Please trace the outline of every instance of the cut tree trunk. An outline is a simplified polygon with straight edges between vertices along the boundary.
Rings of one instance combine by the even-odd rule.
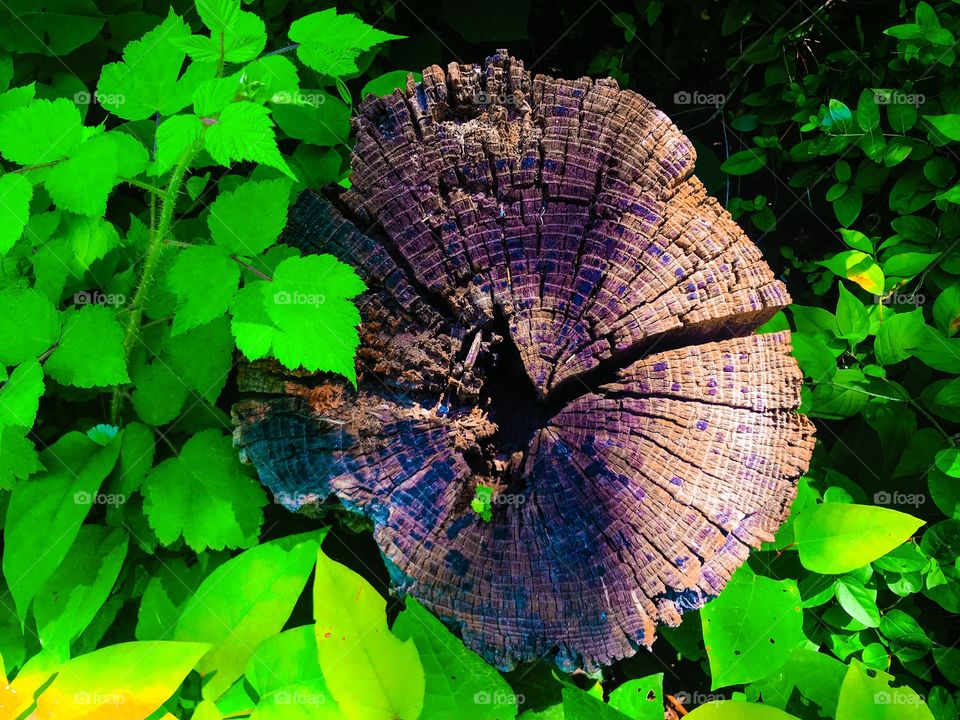
[[[334,496],[370,520],[398,591],[411,594],[458,631],[467,645],[501,668],[552,654],[561,667],[595,669],[652,644],[658,624],[672,625],[716,595],[753,547],[771,540],[787,514],[814,445],[812,424],[797,411],[801,378],[786,332],[756,335],[752,331],[790,301],[752,241],[692,174],[696,154],[687,138],[650,102],[610,80],[565,80],[526,73],[521,62],[500,51],[484,64],[426,68],[422,82],[360,105],[351,190],[337,196],[305,191],[293,208],[283,240],[306,253],[330,253],[355,267],[371,288],[358,300],[362,318],[357,392],[339,376],[286,371],[276,363],[259,361],[241,368],[240,386],[249,396],[234,408],[237,443],[271,492],[293,510]],[[489,522],[470,508],[478,482],[495,489]]]

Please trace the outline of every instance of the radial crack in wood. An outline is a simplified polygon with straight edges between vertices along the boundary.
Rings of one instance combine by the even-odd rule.
[[[333,497],[370,519],[398,592],[412,594],[455,629],[467,644],[502,669],[550,654],[565,669],[606,665],[653,643],[657,624],[679,624],[682,614],[716,596],[752,548],[772,539],[785,517],[813,448],[813,427],[797,410],[801,380],[787,333],[753,335],[752,331],[790,301],[758,250],[693,175],[693,146],[653,104],[609,79],[571,81],[527,74],[521,62],[500,51],[484,64],[426,68],[422,80],[386,98],[368,97],[359,108],[351,190],[336,196],[305,191],[293,208],[283,240],[305,252],[330,253],[356,267],[370,289],[359,299],[362,325],[357,391],[335,376],[286,370],[270,360],[242,365],[238,384],[247,397],[234,407],[237,445],[278,500],[294,510]],[[492,519],[487,523],[469,507],[478,483],[494,488]]]

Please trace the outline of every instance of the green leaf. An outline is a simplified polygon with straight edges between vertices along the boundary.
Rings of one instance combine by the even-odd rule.
[[[322,370],[341,373],[355,384],[354,352],[360,341],[356,327],[360,321],[359,313],[349,300],[364,290],[365,286],[353,270],[330,255],[311,255],[304,257],[289,257],[277,266],[272,283],[264,281],[247,283],[238,293],[232,307],[234,335],[241,350],[250,360],[264,357],[270,352],[288,368],[303,367],[311,371]]]
[[[366,95],[371,94],[381,97],[391,95],[395,89],[406,89],[407,78],[412,74],[415,82],[419,82],[423,79],[420,73],[401,70],[396,70],[387,72],[368,81],[361,90],[359,96],[362,100]]]
[[[924,119],[931,123],[939,132],[951,140],[956,141],[960,141],[960,114],[946,114],[944,115],[925,115]]]
[[[120,572],[127,549],[128,539],[125,531],[118,528],[111,529],[98,525],[86,525],[81,527],[74,543],[66,557],[34,601],[34,611],[37,622],[37,631],[42,646],[51,649],[63,660],[69,657],[71,644],[90,623],[106,601]]]
[[[203,126],[199,118],[193,115],[176,115],[167,119],[158,127],[157,132],[156,171],[162,174],[176,165],[201,139]]]
[[[21,236],[29,218],[29,205],[33,195],[33,187],[27,179],[21,174],[5,174],[0,177],[0,257],[7,253]]]
[[[17,480],[23,480],[44,467],[40,464],[34,444],[26,437],[28,429],[13,427],[0,428],[0,489],[7,490],[13,490]]]
[[[634,720],[664,720],[663,673],[657,673],[644,678],[628,680],[611,692],[609,698],[610,705]]]
[[[704,641],[709,659],[713,688],[757,680],[767,676],[785,663],[795,647],[805,643],[802,628],[803,619],[800,594],[796,584],[791,580],[778,581],[740,570],[735,573],[719,596],[703,608],[702,613]]]
[[[894,646],[898,646],[916,649],[928,650],[932,648],[932,642],[926,633],[911,615],[895,608],[886,612],[880,619],[879,628],[882,635],[891,641]]]
[[[859,215],[863,204],[863,195],[859,188],[852,186],[848,186],[842,196],[833,202],[834,212],[839,222],[846,228],[855,221]]]
[[[960,650],[955,647],[933,648],[933,656],[937,667],[947,680],[956,686],[960,684]]]
[[[495,669],[470,650],[439,621],[411,597],[407,597],[405,610],[398,616],[392,631],[401,640],[414,640],[425,674],[425,691],[422,717],[470,718],[474,720],[503,720],[517,716],[517,700],[510,686]]]
[[[180,251],[165,278],[169,288],[177,297],[177,305],[173,323],[172,335],[176,335],[190,329],[207,323],[218,317],[226,314],[238,286],[240,277],[240,267],[219,248],[211,246],[191,246]]]
[[[190,598],[176,626],[174,637],[179,640],[195,640],[208,643],[213,647],[197,664],[197,670],[207,677],[203,690],[203,697],[215,700],[225,692],[242,673],[253,652],[262,642],[282,629],[305,585],[314,563],[321,536],[311,533],[286,538],[254,547],[229,560],[212,572]]]
[[[339,99],[321,91],[303,91],[288,99],[284,97],[285,102],[278,102],[278,95],[273,98],[272,113],[277,125],[290,137],[302,140],[312,145],[321,146],[338,146],[345,145],[349,139],[351,113],[350,108]]]
[[[862,664],[852,660],[842,685],[835,720],[933,720],[933,716],[921,697],[908,687],[893,687],[889,684],[894,678],[884,672],[872,671],[873,676],[869,675]]]
[[[41,460],[47,469],[46,473],[16,487],[10,497],[4,534],[3,571],[22,623],[32,599],[58,567],[72,545],[99,489],[102,482],[116,462],[121,447],[118,439],[103,447],[79,433],[71,432],[61,438],[41,455]]]
[[[954,283],[938,295],[933,307],[933,317],[937,327],[948,337],[955,335],[960,328],[960,283]]]
[[[246,181],[232,191],[221,193],[210,207],[207,223],[214,243],[226,253],[243,256],[256,256],[275,243],[286,223],[291,183],[283,179],[264,181]]]
[[[562,691],[564,720],[626,720],[627,716],[586,692],[572,685],[564,685]]]
[[[857,569],[882,556],[908,539],[924,522],[907,514],[886,508],[852,504],[826,503],[806,508],[798,515],[794,525],[795,541],[802,565],[811,571],[823,574],[841,574]]]
[[[223,37],[224,61],[229,62],[245,62],[253,59],[260,55],[266,45],[267,37],[264,23],[256,13],[241,11],[232,26],[224,32]]]
[[[135,634],[137,640],[158,640],[167,637],[178,621],[188,600],[195,595],[201,583],[218,562],[213,554],[204,554],[199,557],[198,561],[188,566],[186,561],[179,557],[171,557],[155,569],[155,574],[149,579],[140,603]]]
[[[68,157],[46,172],[44,185],[57,207],[93,217],[99,217],[105,215],[107,197],[118,181],[118,148],[111,136],[101,134],[92,137],[70,153]]]
[[[190,394],[190,388],[162,358],[149,364],[144,362],[135,363],[131,371],[134,388],[131,398],[133,406],[141,420],[149,425],[158,426],[168,423],[177,417],[185,405]]]
[[[746,175],[755,172],[765,165],[767,156],[765,150],[756,148],[746,150],[735,153],[727,158],[720,166],[721,171],[725,172],[731,175],[738,176]]]
[[[225,315],[202,325],[169,337],[164,343],[161,355],[162,359],[181,381],[210,403],[215,402],[224,388],[233,365],[233,356],[234,344],[231,337],[229,323]],[[204,357],[204,362],[197,362],[197,357]]]
[[[335,8],[308,15],[293,22],[289,30],[289,38],[298,45],[297,54],[301,62],[322,74],[337,78],[359,72],[355,60],[361,53],[381,43],[403,37],[382,31],[366,24],[358,18],[351,14],[338,15]]]
[[[384,600],[360,575],[318,552],[313,596],[316,634],[323,676],[347,720],[392,720],[396,718],[418,718],[424,705],[425,674],[414,643],[410,640],[402,641],[387,629]],[[404,668],[403,673],[396,673],[393,668]]]
[[[240,0],[196,0],[195,4],[198,15],[205,26],[213,33],[223,32],[232,26],[240,12]]]
[[[121,642],[73,659],[57,668],[58,674],[38,698],[35,712],[38,717],[57,717],[63,714],[62,708],[72,708],[82,704],[84,717],[117,720],[140,720],[149,716],[172,695],[209,646],[198,643],[168,642]],[[20,679],[19,675],[13,686],[16,691]]]
[[[4,307],[4,312],[0,314],[0,363],[7,365],[17,364],[29,358],[33,358],[48,350],[57,340],[60,333],[60,321],[55,307],[43,294],[33,289],[20,289],[8,286],[0,289],[0,307]]]
[[[877,333],[875,348],[877,360],[881,365],[891,365],[901,361],[911,356],[913,352],[926,338],[925,326],[922,315],[922,310],[918,308],[912,312],[887,315],[881,324]]]
[[[245,672],[246,679],[260,697],[275,692],[289,686],[307,682],[323,683],[314,625],[310,624],[294,628],[269,637],[259,645],[248,661]]]
[[[840,252],[827,260],[816,262],[839,276],[851,280],[872,294],[881,295],[884,290],[884,278],[882,270],[870,256],[863,252],[854,250]]]
[[[852,576],[838,578],[835,585],[835,591],[837,599],[843,609],[853,618],[867,627],[878,627],[880,622],[880,613],[876,603],[876,591],[871,592],[860,582]]]
[[[748,703],[731,700],[721,700],[710,702],[698,707],[684,717],[684,720],[798,720],[795,716],[778,709],[764,705]]]
[[[846,289],[842,282],[839,282],[839,296],[836,313],[838,329],[841,337],[847,340],[854,346],[869,334],[870,324],[868,313],[862,302]]]
[[[876,94],[869,89],[864,89],[861,93],[858,102],[856,115],[857,123],[861,130],[866,131],[870,131],[879,127],[880,121],[879,107],[876,101]]]
[[[166,19],[140,39],[128,43],[123,52],[123,61],[110,64],[103,68],[97,88],[104,109],[126,120],[142,120],[158,112],[162,115],[173,115],[189,103],[194,88],[203,80],[214,75],[214,67],[195,64],[181,77],[180,73],[186,53],[178,47],[178,42],[190,36],[189,27],[171,10]]]
[[[110,308],[99,305],[87,305],[79,310],[68,313],[58,345],[46,362],[45,368],[51,377],[64,384],[82,387],[106,386],[129,382],[123,344],[123,330]]]
[[[24,107],[0,113],[0,153],[8,161],[28,166],[53,162],[65,156],[81,143],[83,132],[80,114],[75,104],[65,99],[52,100],[34,100]]]
[[[36,418],[40,398],[44,392],[43,369],[36,360],[27,360],[15,368],[6,382],[0,383],[0,428],[8,426],[32,427]]]
[[[235,161],[253,161],[278,169],[290,178],[296,179],[278,150],[272,122],[266,108],[251,102],[238,102],[227,106],[213,125],[207,128],[204,137],[204,145],[209,154],[218,164],[228,167]]]
[[[885,259],[882,266],[885,277],[902,277],[907,278],[915,276],[924,270],[939,257],[941,253],[906,252],[902,252],[890,256]]]
[[[169,546],[182,535],[186,543],[197,552],[210,548],[216,549],[246,547],[255,543],[263,518],[262,509],[268,502],[264,491],[240,462],[229,437],[214,429],[207,429],[188,439],[178,456],[164,461],[145,477],[141,491],[145,498],[144,511],[151,526],[162,543]]]

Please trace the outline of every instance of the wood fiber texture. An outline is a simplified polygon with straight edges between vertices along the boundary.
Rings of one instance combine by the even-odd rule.
[[[601,667],[653,643],[657,624],[677,625],[682,614],[716,596],[751,548],[771,539],[786,517],[814,445],[812,424],[797,412],[801,379],[787,333],[751,334],[790,300],[755,246],[693,174],[692,144],[651,102],[608,79],[565,80],[526,73],[521,62],[500,50],[483,65],[434,66],[388,98],[368,97],[359,108],[351,190],[334,197],[306,190],[293,208],[283,240],[308,252],[330,253],[357,268],[370,289],[360,299],[359,389],[332,375],[286,371],[274,362],[256,362],[241,368],[240,387],[248,396],[234,407],[237,444],[278,499],[293,510],[331,497],[369,518],[395,584],[462,633],[465,643],[501,669],[549,655],[564,669]],[[485,522],[469,507],[478,482],[495,488],[491,521]]]

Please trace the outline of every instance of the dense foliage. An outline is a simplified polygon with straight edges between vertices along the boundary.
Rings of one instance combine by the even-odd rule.
[[[960,9],[955,3],[794,4],[756,0],[608,3],[392,3],[362,0],[328,9],[264,1],[16,0],[0,10],[0,497],[4,525],[0,605],[0,718],[509,718],[657,718],[695,708],[690,718],[955,719],[960,700],[960,336],[960,85],[955,75]],[[367,93],[388,93],[424,64],[477,59],[504,44],[536,69],[563,75],[611,75],[657,102],[697,143],[698,173],[781,271],[797,303],[766,326],[793,329],[795,353],[806,377],[803,410],[816,420],[820,442],[790,518],[774,542],[753,555],[720,596],[645,651],[596,677],[568,676],[543,663],[501,675],[414,602],[386,605],[385,574],[365,529],[332,505],[317,518],[296,517],[272,502],[230,444],[235,362],[272,355],[291,368],[338,372],[353,381],[358,315],[350,300],[365,289],[352,270],[328,256],[304,256],[276,242],[292,198],[305,186],[348,185],[351,106]],[[477,513],[489,513],[490,494],[474,499]]]

